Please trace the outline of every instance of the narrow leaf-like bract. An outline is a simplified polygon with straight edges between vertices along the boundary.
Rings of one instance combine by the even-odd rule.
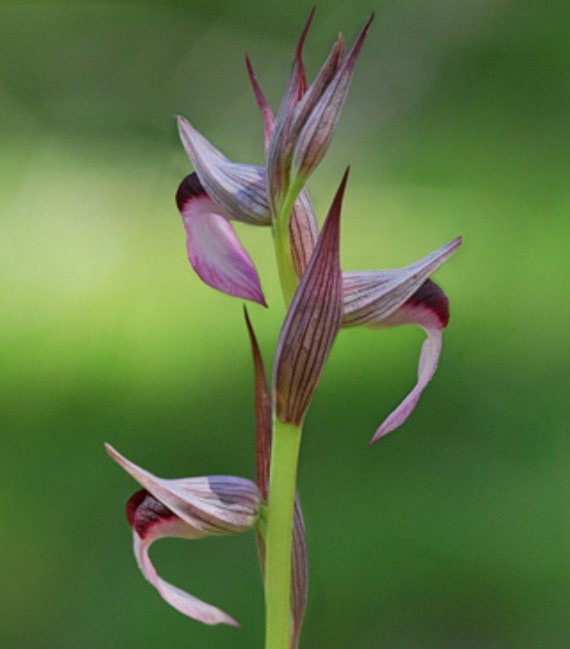
[[[347,170],[338,189],[310,262],[291,303],[280,334],[275,356],[273,388],[273,399],[276,415],[283,422],[300,425],[316,388],[332,345],[340,327],[342,316],[342,282],[339,255],[339,234],[341,205],[348,174]]]

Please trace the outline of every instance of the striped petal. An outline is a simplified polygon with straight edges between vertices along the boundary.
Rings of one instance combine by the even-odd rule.
[[[415,407],[423,391],[431,379],[436,369],[441,351],[443,330],[449,318],[448,299],[438,287],[428,277],[451,256],[461,246],[462,238],[458,237],[420,260],[402,269],[343,273],[344,308],[343,327],[363,325],[373,328],[383,328],[405,324],[417,324],[426,330],[427,338],[423,345],[419,363],[417,384],[407,397],[381,425],[371,440],[371,444],[403,424]]]
[[[196,174],[191,174],[184,179],[178,189],[176,197],[177,204],[182,216],[187,235],[187,249],[190,262],[195,271],[205,283],[227,294],[266,305],[255,267],[251,259],[239,241],[223,210],[210,198],[203,188]]]
[[[344,311],[343,318],[343,327],[362,325],[369,326],[381,326],[384,321],[410,298],[429,277],[439,267],[460,247],[462,240],[460,236],[418,261],[402,269],[388,270],[380,270],[365,272],[343,272]]]
[[[265,181],[265,168],[252,165],[231,162],[198,132],[192,126],[185,118],[178,116],[178,125],[180,138],[204,189],[213,200],[224,209],[229,218],[257,225],[270,225],[270,220]]]
[[[286,193],[289,183],[290,159],[292,152],[292,145],[289,138],[289,131],[294,110],[306,90],[306,77],[302,54],[303,47],[315,12],[315,7],[313,7],[305,24],[297,43],[293,61],[293,66],[281,104],[274,122],[270,137],[266,147],[267,169],[267,185],[272,212],[276,215],[280,202]]]

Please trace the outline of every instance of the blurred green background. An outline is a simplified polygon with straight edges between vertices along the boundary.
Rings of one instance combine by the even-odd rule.
[[[344,209],[342,256],[345,269],[404,266],[461,233],[465,246],[435,276],[451,299],[452,314],[439,371],[408,424],[370,449],[366,444],[383,418],[413,384],[422,332],[412,327],[388,331],[348,330],[340,333],[306,422],[299,479],[308,532],[311,567],[310,596],[303,648],[475,649],[560,649],[570,647],[570,440],[567,432],[570,125],[568,2],[528,3],[492,0],[320,3],[305,53],[310,76],[315,73],[340,29],[351,42],[371,10],[377,11],[333,145],[309,186],[322,219],[347,162],[353,166]],[[161,574],[241,620],[241,629],[204,627],[167,607],[137,572],[122,505],[137,486],[102,451],[106,440],[147,469],[165,477],[226,473],[253,477],[252,369],[240,302],[203,287],[187,263],[183,230],[173,199],[178,182],[191,168],[177,139],[173,115],[181,112],[232,159],[262,162],[261,122],[244,71],[243,54],[247,49],[273,107],[278,106],[296,38],[312,2],[177,2],[1,3],[0,8],[0,348],[1,352],[0,547],[0,646],[7,649],[93,649],[153,647],[262,648],[263,600],[253,535],[191,543],[167,539],[152,552]],[[259,268],[272,309],[249,309],[269,364],[282,311],[268,230],[238,229]]]

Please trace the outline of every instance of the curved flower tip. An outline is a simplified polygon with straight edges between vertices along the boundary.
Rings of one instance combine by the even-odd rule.
[[[418,367],[417,382],[414,388],[393,412],[386,419],[378,429],[370,442],[370,446],[383,436],[401,426],[411,414],[418,402],[423,391],[432,378],[437,367],[442,347],[442,333],[448,322],[449,314],[448,299],[440,288],[431,280],[427,280],[403,305],[383,322],[383,326],[387,327],[405,324],[417,324],[425,330],[427,337],[423,344]]]
[[[240,243],[232,226],[224,215],[224,211],[207,194],[195,173],[186,176],[179,186],[176,196],[177,206],[182,216],[187,235],[187,249],[190,262],[195,271],[206,284],[227,294],[244,299],[254,301],[266,306],[259,279],[252,260]]]
[[[159,478],[132,463],[106,443],[105,448],[114,460],[144,487],[133,495],[127,503],[127,519],[133,531],[134,551],[139,567],[147,580],[154,586],[165,601],[182,613],[206,624],[222,623],[237,626],[237,622],[221,610],[202,601],[172,585],[159,577],[149,557],[149,547],[155,540],[165,537],[175,537],[197,539],[212,535],[231,534],[248,530],[256,524],[260,505],[260,498],[257,486],[248,480],[231,476],[215,476],[169,480]]]

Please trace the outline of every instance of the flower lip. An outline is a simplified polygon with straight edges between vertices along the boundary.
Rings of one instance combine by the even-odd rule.
[[[266,306],[258,275],[252,260],[239,241],[225,210],[212,200],[205,191],[196,173],[188,175],[180,184],[175,198],[187,233],[187,250],[190,263],[200,278],[207,284],[220,291],[232,296],[254,301],[262,305]]]

